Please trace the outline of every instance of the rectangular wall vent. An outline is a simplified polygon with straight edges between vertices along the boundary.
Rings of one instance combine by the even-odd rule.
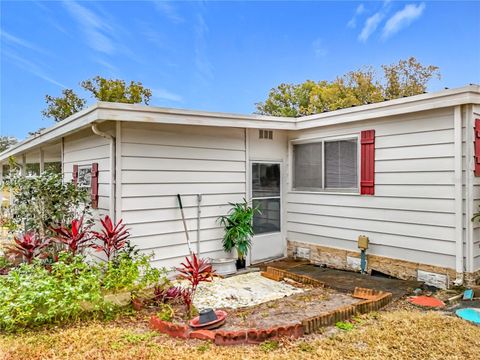
[[[259,139],[265,139],[272,140],[273,138],[273,132],[272,130],[268,130],[260,129],[259,132]]]

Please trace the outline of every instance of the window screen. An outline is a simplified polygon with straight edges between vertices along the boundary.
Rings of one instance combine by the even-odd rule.
[[[350,140],[331,141],[325,142],[325,188],[358,188],[357,169],[357,139],[348,139]]]
[[[252,196],[253,206],[258,207],[261,212],[254,215],[253,222],[254,233],[257,235],[266,233],[279,232],[281,227],[281,220],[280,181],[281,180],[280,171],[280,164],[272,163],[252,163]]]
[[[296,189],[322,189],[322,142],[317,143],[299,144],[293,146],[294,168],[293,187]]]

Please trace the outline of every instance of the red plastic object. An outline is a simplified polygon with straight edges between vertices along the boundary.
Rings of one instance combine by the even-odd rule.
[[[434,297],[422,296],[418,296],[414,297],[411,297],[408,301],[413,304],[418,306],[440,308],[445,306],[444,302]]]
[[[226,311],[220,310],[215,310],[215,313],[217,317],[217,319],[208,323],[201,324],[199,323],[199,319],[200,317],[198,316],[189,321],[189,325],[191,328],[199,330],[200,329],[213,329],[217,328],[221,326],[225,323],[227,315]]]

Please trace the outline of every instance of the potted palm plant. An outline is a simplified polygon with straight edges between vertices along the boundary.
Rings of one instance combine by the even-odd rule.
[[[219,218],[221,224],[225,230],[225,234],[223,240],[223,247],[226,252],[230,252],[235,248],[237,252],[237,261],[236,263],[237,269],[241,269],[245,268],[246,261],[246,257],[251,247],[251,239],[254,234],[253,227],[253,218],[256,213],[260,213],[258,207],[250,206],[245,198],[244,201],[239,203],[229,203],[232,207],[228,214]]]

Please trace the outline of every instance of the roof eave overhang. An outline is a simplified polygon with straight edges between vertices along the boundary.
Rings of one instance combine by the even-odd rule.
[[[5,161],[8,157],[16,155],[38,147],[43,144],[57,141],[61,138],[84,128],[95,122],[112,121],[127,121],[132,122],[206,126],[215,126],[245,128],[261,128],[277,130],[298,130],[318,127],[322,127],[386,117],[466,104],[480,104],[480,85],[471,85],[465,87],[428,94],[424,94],[378,103],[344,109],[313,115],[296,118],[255,115],[244,115],[153,107],[134,104],[127,104],[100,102],[79,112],[34,136],[26,139],[0,154],[0,161]]]

